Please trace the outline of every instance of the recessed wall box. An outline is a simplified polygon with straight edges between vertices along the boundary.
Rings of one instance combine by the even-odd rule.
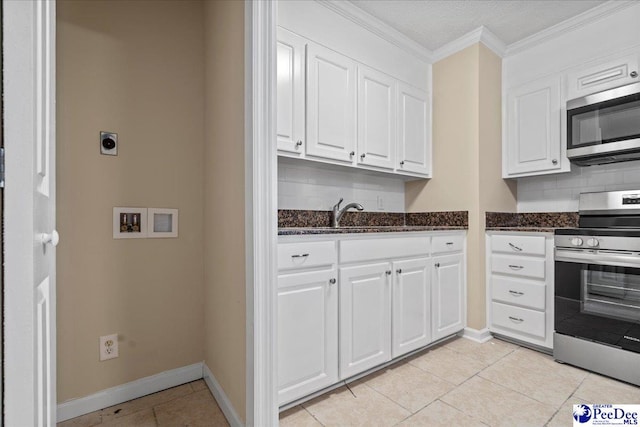
[[[100,133],[100,150],[101,154],[106,155],[117,156],[118,150],[118,137],[117,133],[102,131]]]
[[[113,238],[116,239],[143,238],[147,238],[147,208],[125,207],[113,207]]]
[[[148,238],[174,238],[178,237],[178,209],[162,208],[148,208]]]

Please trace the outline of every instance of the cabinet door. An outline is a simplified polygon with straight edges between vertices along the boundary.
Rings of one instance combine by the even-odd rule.
[[[612,59],[593,65],[583,65],[574,69],[567,74],[568,87],[567,90],[567,98],[572,99],[582,97],[597,92],[640,81],[638,77],[639,65],[638,54],[632,54],[620,58]]]
[[[355,151],[356,118],[355,114],[356,86],[356,65],[354,61],[333,51],[309,42],[307,48],[307,139],[306,154],[323,158],[348,162],[352,162]]]
[[[430,100],[427,93],[398,81],[398,158],[396,166],[396,170],[431,176],[431,123]]]
[[[392,330],[392,357],[396,357],[424,346],[431,342],[431,273],[430,269],[431,265],[429,257],[419,259],[398,261],[393,263],[393,289]]]
[[[305,101],[304,85],[305,81],[305,49],[306,43],[304,39],[282,28],[278,28],[277,57],[277,146],[278,150],[299,155],[303,152],[304,137]]]
[[[390,326],[391,322],[390,311],[391,311],[390,290],[391,265],[387,263],[377,263],[360,266],[340,268],[340,376],[342,380],[390,360],[391,334]]]
[[[464,262],[463,254],[450,255],[435,257],[432,259],[434,264],[432,282],[433,297],[433,315],[432,319],[433,329],[433,340],[435,340],[451,335],[463,329],[466,323],[465,302],[466,295],[465,291]]]
[[[506,113],[507,117],[507,128],[505,144],[507,162],[504,177],[523,175],[534,175],[541,172],[559,171],[562,167],[561,154],[562,150],[561,125],[561,77],[553,76],[507,90],[507,96]]]
[[[358,102],[357,106],[358,122],[358,164],[367,165],[393,169],[395,164],[396,138],[396,80],[382,73],[361,65],[358,68]]]
[[[278,276],[278,396],[280,405],[304,396],[338,381],[338,293],[336,280],[336,270],[326,270]]]

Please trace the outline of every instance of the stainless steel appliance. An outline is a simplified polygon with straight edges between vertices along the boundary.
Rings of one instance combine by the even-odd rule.
[[[572,100],[567,102],[567,156],[573,162],[582,166],[626,161],[640,159],[640,83],[635,83]]]
[[[601,373],[640,386],[640,190],[580,194],[580,205],[579,229],[556,229],[555,236],[554,359]]]

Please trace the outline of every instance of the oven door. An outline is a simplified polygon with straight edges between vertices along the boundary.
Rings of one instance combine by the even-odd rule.
[[[555,267],[555,332],[605,344],[640,353],[640,263],[632,267],[630,262],[624,261],[617,262],[609,257],[607,262],[598,261],[593,253],[585,254],[587,259],[581,260],[580,253],[570,252],[563,257],[562,251],[557,249]]]

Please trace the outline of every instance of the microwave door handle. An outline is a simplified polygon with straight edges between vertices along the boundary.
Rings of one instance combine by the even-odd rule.
[[[617,266],[635,268],[640,268],[640,256],[603,253],[594,254],[580,251],[564,250],[560,250],[556,249],[555,256],[555,261],[574,263]]]

